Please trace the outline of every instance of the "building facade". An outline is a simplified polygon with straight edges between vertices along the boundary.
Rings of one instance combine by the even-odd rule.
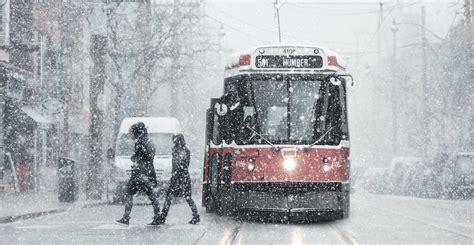
[[[56,164],[59,157],[76,157],[83,155],[76,146],[83,149],[85,128],[81,122],[86,122],[87,112],[83,85],[87,67],[83,52],[87,52],[87,42],[83,42],[84,38],[83,26],[85,21],[82,13],[83,9],[64,3],[55,4],[53,8],[50,3],[34,3],[26,1],[7,1],[1,6],[0,59],[0,97],[1,102],[0,115],[0,144],[0,167],[10,170],[12,165],[25,164],[30,171],[29,189],[42,190],[55,190],[56,178]],[[73,149],[77,150],[74,156],[70,155]]]

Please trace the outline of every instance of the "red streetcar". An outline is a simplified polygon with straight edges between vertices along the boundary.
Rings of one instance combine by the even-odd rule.
[[[313,220],[346,218],[349,214],[350,188],[349,136],[346,104],[347,94],[346,80],[353,78],[346,73],[342,59],[330,50],[318,47],[284,46],[269,46],[256,48],[240,56],[238,60],[225,68],[224,96],[212,100],[207,113],[206,144],[203,175],[203,205],[209,213],[215,211],[222,215],[232,215],[237,213],[268,213],[277,218]]]

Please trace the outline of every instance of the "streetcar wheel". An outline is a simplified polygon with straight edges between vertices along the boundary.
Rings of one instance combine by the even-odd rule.
[[[217,211],[216,199],[211,193],[208,197],[207,195],[206,203],[205,208],[206,206],[206,213],[213,213]]]
[[[222,191],[219,200],[219,204],[217,208],[217,213],[222,216],[233,216],[235,212],[235,208],[232,196],[228,191]]]

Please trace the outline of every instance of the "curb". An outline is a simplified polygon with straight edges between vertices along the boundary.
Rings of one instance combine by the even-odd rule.
[[[3,224],[12,223],[19,220],[24,220],[31,219],[43,216],[50,215],[48,214],[62,213],[67,211],[71,209],[60,208],[58,209],[51,209],[51,210],[35,212],[17,215],[0,217],[0,224]],[[80,206],[80,208],[88,208],[100,206],[109,204],[111,202],[107,201],[102,201],[104,202],[91,203]]]

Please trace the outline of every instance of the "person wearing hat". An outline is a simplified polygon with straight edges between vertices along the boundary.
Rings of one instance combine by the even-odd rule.
[[[132,125],[129,129],[129,135],[135,142],[134,149],[134,153],[131,157],[133,164],[130,178],[127,184],[125,196],[125,211],[123,217],[115,222],[124,225],[128,225],[130,220],[130,216],[133,205],[133,197],[137,192],[145,193],[149,198],[153,207],[154,215],[153,222],[147,225],[158,225],[160,209],[158,200],[157,179],[153,163],[155,152],[155,148],[148,136],[147,130],[144,123],[139,122]]]
[[[167,190],[166,195],[164,206],[160,217],[159,224],[164,224],[170,207],[173,196],[178,197],[184,197],[186,201],[191,209],[193,218],[188,222],[191,224],[195,224],[200,222],[200,217],[196,205],[191,196],[192,192],[191,182],[190,175],[188,170],[190,162],[190,151],[186,146],[184,136],[181,134],[177,134],[173,136],[173,141],[174,145],[172,151],[172,175],[170,180],[170,184]]]

